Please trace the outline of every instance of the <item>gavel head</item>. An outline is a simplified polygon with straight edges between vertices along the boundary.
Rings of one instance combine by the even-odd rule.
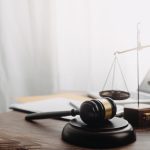
[[[117,111],[116,105],[112,99],[108,98],[103,98],[105,99],[100,99],[88,101],[86,101],[81,104],[80,111],[80,117],[86,124],[90,125],[103,124],[104,122],[105,121],[112,118],[116,115],[116,109]]]

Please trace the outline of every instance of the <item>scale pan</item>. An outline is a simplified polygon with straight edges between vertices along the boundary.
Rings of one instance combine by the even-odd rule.
[[[99,95],[102,97],[109,97],[113,99],[114,100],[121,100],[128,99],[130,97],[130,93],[128,92],[116,90],[106,90],[108,91],[103,91],[99,92]]]

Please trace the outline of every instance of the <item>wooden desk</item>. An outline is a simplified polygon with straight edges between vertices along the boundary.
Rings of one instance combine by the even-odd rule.
[[[87,150],[91,150],[88,148],[83,148],[69,144],[63,141],[62,142],[61,136],[62,130],[65,125],[68,122],[64,121],[58,120],[53,119],[41,120],[36,121],[32,123],[25,121],[24,118],[26,114],[13,111],[9,112],[0,114],[0,146],[1,144],[1,139],[7,140],[11,140],[10,139],[14,141],[22,147],[28,147],[27,149],[31,149],[29,147],[34,146],[36,150]],[[136,142],[129,145],[117,148],[113,148],[116,150],[149,150],[150,148],[150,129],[146,129],[148,130],[138,130],[136,131],[137,135],[137,140]],[[60,94],[44,96],[28,97],[27,97],[16,99],[20,102],[24,102],[33,101],[50,98],[57,97],[62,97],[73,98],[81,100],[90,99],[85,96],[81,95],[74,95],[74,93],[60,93]],[[10,150],[15,150],[11,145]]]
[[[71,145],[62,141],[61,137],[61,133],[63,128],[66,123],[65,121],[56,120],[52,119],[42,120],[36,121],[33,123],[28,122],[24,120],[24,118],[26,114],[13,111],[6,113],[0,114],[0,139],[4,134],[9,140],[9,138],[14,140],[20,143],[26,141],[25,143],[19,145],[32,145],[37,146],[36,150],[41,149],[46,150],[91,150],[87,148],[82,148],[77,146]],[[120,150],[149,150],[150,148],[150,130],[144,130],[142,131],[137,131],[137,140],[135,143],[125,146],[113,149]]]

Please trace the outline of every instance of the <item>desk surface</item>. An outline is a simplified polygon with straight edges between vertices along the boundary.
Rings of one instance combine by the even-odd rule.
[[[62,130],[64,126],[66,123],[66,121],[56,120],[55,119],[39,120],[31,123],[24,120],[24,118],[26,114],[13,111],[12,112],[4,113],[0,114],[0,138],[4,136],[8,138],[15,139],[17,142],[26,141],[26,145],[34,145],[39,147],[35,149],[52,150],[82,150],[90,150],[87,148],[82,148],[77,146],[71,145],[62,141],[61,136]],[[137,140],[136,142],[129,145],[117,148],[114,149],[119,150],[149,150],[150,148],[150,129],[146,129],[148,130],[141,130],[137,131]],[[22,145],[24,144],[23,142]]]
[[[8,140],[9,139],[16,141],[20,146],[27,147],[30,149],[29,147],[35,147],[36,150],[67,150],[90,150],[87,148],[82,148],[77,146],[71,145],[62,141],[61,136],[62,130],[65,125],[68,122],[64,121],[58,120],[53,119],[41,120],[36,121],[32,123],[25,121],[24,118],[26,114],[13,111],[9,112],[0,114],[0,147],[1,145],[1,139]],[[136,142],[129,145],[113,149],[120,150],[149,150],[150,148],[150,129],[146,129],[148,130],[137,130],[137,140]],[[69,93],[71,92],[67,93],[62,93],[45,96],[41,96],[27,97],[18,98],[17,101],[21,102],[25,102],[34,101],[50,98],[60,97],[73,98],[79,100],[83,100],[90,99],[83,94],[81,95],[74,93]],[[11,146],[10,150],[13,150]]]

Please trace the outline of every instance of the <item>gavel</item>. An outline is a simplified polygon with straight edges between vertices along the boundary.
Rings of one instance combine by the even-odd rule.
[[[115,102],[110,98],[103,98],[99,99],[96,99],[88,101],[83,102],[81,105],[79,110],[73,109],[69,111],[64,111],[50,112],[36,113],[28,114],[25,118],[25,120],[30,121],[32,120],[43,119],[53,118],[67,116],[73,116],[80,115],[81,120],[88,125],[102,124],[105,121],[112,118],[116,115],[117,108]]]

